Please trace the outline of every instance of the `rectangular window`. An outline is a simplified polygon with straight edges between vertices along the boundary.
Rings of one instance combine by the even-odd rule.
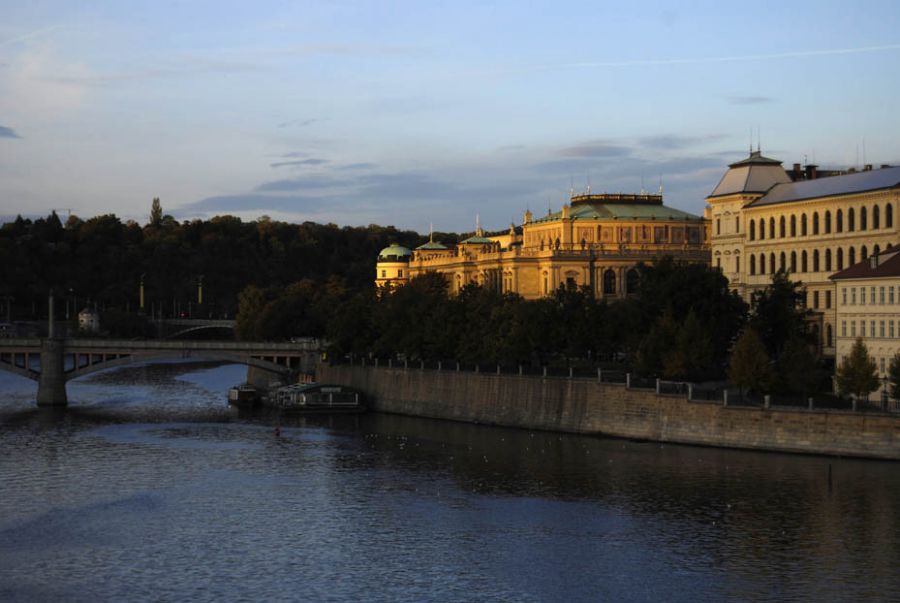
[[[870,289],[870,302],[873,306],[876,302],[876,287],[872,286]]]
[[[825,292],[825,307],[830,309],[831,307],[831,292],[830,290]]]
[[[851,321],[851,337],[854,338],[856,337],[856,321]]]
[[[402,278],[403,276],[403,272],[402,270],[398,270],[398,278]]]
[[[890,287],[889,288],[889,304],[894,304],[894,287],[892,286]]]
[[[860,287],[860,305],[865,305],[866,303],[866,288],[864,287]]]
[[[740,257],[738,256],[736,257],[735,258],[735,271],[738,273],[740,273]]]
[[[852,288],[851,289],[851,305],[856,305],[856,288],[854,287]]]
[[[884,288],[883,286],[879,288],[879,304],[884,306],[885,302],[885,286]]]
[[[847,326],[846,321],[842,321],[841,326],[841,336],[846,338],[847,334]]]
[[[819,307],[819,293],[820,292],[816,291],[813,294],[813,305],[814,309],[818,309]]]
[[[881,320],[880,322],[879,320],[879,337],[885,337],[885,321]]]
[[[876,323],[873,319],[870,322],[870,337],[874,338],[876,335]]]
[[[889,325],[889,337],[894,339],[895,335],[895,327],[893,319],[892,321],[888,321]]]
[[[842,303],[845,307],[847,304],[847,290],[846,288],[842,288]]]
[[[880,371],[882,374],[885,373],[885,358],[883,357],[881,358],[880,359]]]
[[[386,270],[382,270],[381,277],[384,278],[386,277]]]

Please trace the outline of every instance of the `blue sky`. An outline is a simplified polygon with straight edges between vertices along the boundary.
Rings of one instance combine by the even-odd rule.
[[[570,189],[618,192],[656,191],[661,179],[668,204],[697,214],[729,162],[744,157],[758,127],[764,152],[789,164],[807,159],[829,168],[864,163],[900,163],[897,100],[900,96],[900,2],[755,2],[738,5],[719,2],[266,2],[16,2],[0,0],[0,215],[44,215],[54,208],[86,217],[108,212],[145,222],[152,197],[160,196],[164,209],[181,220],[230,212],[248,220],[264,215],[291,221],[315,220],[354,225],[376,223],[416,229],[471,230],[477,213],[486,228],[503,229],[527,208],[538,213],[563,205]]]

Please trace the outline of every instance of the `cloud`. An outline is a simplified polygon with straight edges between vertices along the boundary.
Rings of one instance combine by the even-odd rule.
[[[339,184],[331,178],[325,177],[305,177],[296,179],[287,179],[272,181],[260,184],[254,190],[258,192],[288,192],[323,189]]]
[[[769,103],[775,100],[773,97],[761,96],[732,96],[727,99],[729,103],[737,105],[751,105]]]
[[[338,166],[337,169],[344,170],[365,170],[377,168],[377,164],[368,162],[361,162],[348,164],[342,166]]]
[[[667,150],[679,150],[723,139],[725,136],[720,134],[701,136],[688,136],[667,134],[669,135],[659,135],[640,138],[638,142],[643,146]]]
[[[602,141],[596,141],[574,146],[566,147],[559,151],[559,155],[566,157],[579,157],[586,158],[609,157],[622,157],[630,155],[633,150],[628,147],[616,144],[612,144]]]
[[[282,122],[276,125],[279,128],[285,128],[290,126],[305,127],[322,120],[320,120],[317,118],[311,118],[307,119],[298,119]]]
[[[285,167],[293,167],[316,166],[329,163],[327,159],[312,158],[307,159],[286,161],[271,163],[270,167],[274,168]]]
[[[0,126],[0,138],[6,138],[21,139],[21,137],[11,128],[3,126]]]

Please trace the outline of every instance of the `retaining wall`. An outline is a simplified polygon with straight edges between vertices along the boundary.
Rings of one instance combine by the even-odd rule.
[[[771,409],[725,406],[720,403],[689,401],[682,396],[658,394],[652,391],[628,389],[621,385],[599,383],[593,380],[394,368],[320,365],[317,369],[318,381],[355,387],[365,392],[370,408],[379,411],[417,416],[532,429],[603,435],[675,443],[900,460],[900,417],[875,413],[858,413],[831,410]]]

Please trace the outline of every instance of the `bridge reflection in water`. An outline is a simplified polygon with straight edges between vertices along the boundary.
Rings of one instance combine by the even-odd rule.
[[[198,359],[221,360],[246,365],[288,379],[300,372],[312,372],[321,350],[320,342],[313,338],[287,343],[222,341],[82,339],[75,338],[13,338],[0,340],[0,370],[7,370],[38,382],[37,406],[67,406],[66,382],[94,372],[131,363],[162,359]]]

